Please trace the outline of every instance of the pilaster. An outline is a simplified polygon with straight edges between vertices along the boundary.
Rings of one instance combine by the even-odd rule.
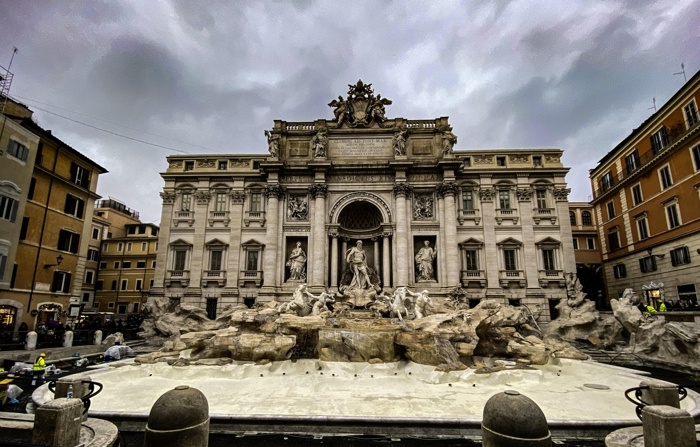
[[[456,227],[457,221],[455,201],[455,197],[457,193],[457,185],[453,182],[444,182],[438,188],[438,192],[443,198],[445,212],[444,219],[441,226],[445,228],[445,244],[447,275],[447,287],[454,287],[458,285],[460,264]]]
[[[412,192],[412,187],[405,183],[396,183],[394,186],[394,192],[396,200],[396,254],[395,259],[400,261],[395,263],[396,267],[396,286],[408,286],[408,265],[413,263],[407,262],[411,259],[408,252],[408,226],[409,218],[407,215],[406,196]],[[399,260],[405,260],[403,263]]]

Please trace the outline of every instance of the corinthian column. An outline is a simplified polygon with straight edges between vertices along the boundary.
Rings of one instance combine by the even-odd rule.
[[[312,226],[313,230],[312,236],[314,241],[312,259],[311,286],[325,286],[325,263],[326,243],[325,220],[326,207],[325,206],[325,199],[327,192],[327,186],[324,184],[314,184],[310,189],[310,193],[314,198],[315,202],[313,222]]]
[[[285,188],[278,184],[268,185],[267,192],[268,203],[266,215],[266,242],[263,267],[263,279],[265,287],[272,287],[276,286],[275,281],[278,264],[278,256],[279,214],[279,199],[284,197],[285,192]]]
[[[445,230],[445,241],[447,280],[447,285],[450,287],[456,286],[459,282],[459,275],[460,263],[456,230],[457,220],[455,202],[455,196],[457,192],[457,187],[455,183],[451,182],[445,182],[438,187],[438,194],[444,198],[445,219],[442,223]]]
[[[404,183],[396,183],[394,186],[394,192],[396,199],[396,252],[394,258],[397,262],[396,277],[396,286],[408,286],[408,267],[412,260],[408,253],[408,220],[406,214],[406,197],[411,191],[411,186]]]

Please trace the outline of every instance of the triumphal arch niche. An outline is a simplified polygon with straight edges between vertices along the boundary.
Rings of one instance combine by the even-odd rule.
[[[461,297],[475,302],[486,297],[542,305],[565,296],[565,273],[575,271],[567,202],[566,173],[559,149],[454,150],[458,140],[447,117],[424,120],[388,117],[392,101],[376,92],[372,85],[361,81],[348,86],[347,92],[330,101],[328,117],[309,122],[275,121],[273,128],[266,131],[268,155],[193,156],[179,155],[168,157],[161,234],[161,241],[171,249],[159,258],[164,286],[155,283],[155,292],[181,296],[183,302],[208,299],[207,304],[221,306],[237,302],[286,301],[302,283],[312,292],[331,291],[339,298],[361,305],[380,294],[404,286],[445,298],[459,286]],[[207,251],[209,246],[223,247],[224,255],[215,258]],[[181,244],[190,244],[183,254]]]

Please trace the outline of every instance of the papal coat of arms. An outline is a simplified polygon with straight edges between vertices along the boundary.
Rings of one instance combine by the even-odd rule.
[[[344,123],[352,127],[367,127],[374,123],[381,125],[387,120],[385,114],[385,106],[393,103],[390,99],[382,98],[380,94],[375,96],[370,84],[365,84],[361,79],[354,85],[349,85],[347,100],[339,96],[327,105],[334,108],[334,114],[338,127],[341,127]]]

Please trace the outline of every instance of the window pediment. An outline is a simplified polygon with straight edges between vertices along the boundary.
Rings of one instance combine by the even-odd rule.
[[[483,247],[483,242],[477,239],[473,238],[468,238],[468,239],[460,243],[459,244],[460,247],[469,249],[470,248],[474,249]]]
[[[509,237],[497,243],[497,245],[502,248],[522,247],[522,242],[519,241],[511,237]]]
[[[182,239],[177,239],[169,244],[170,247],[177,248],[188,248],[188,249],[192,247],[192,244]]]
[[[219,239],[212,239],[204,244],[206,247],[210,249],[215,248],[224,248],[228,247],[229,244],[228,244],[224,242]]]
[[[254,248],[263,248],[265,245],[253,239],[251,239],[241,244],[241,246],[247,249]]]
[[[561,242],[551,237],[547,237],[535,243],[540,248],[555,248],[560,246]]]

